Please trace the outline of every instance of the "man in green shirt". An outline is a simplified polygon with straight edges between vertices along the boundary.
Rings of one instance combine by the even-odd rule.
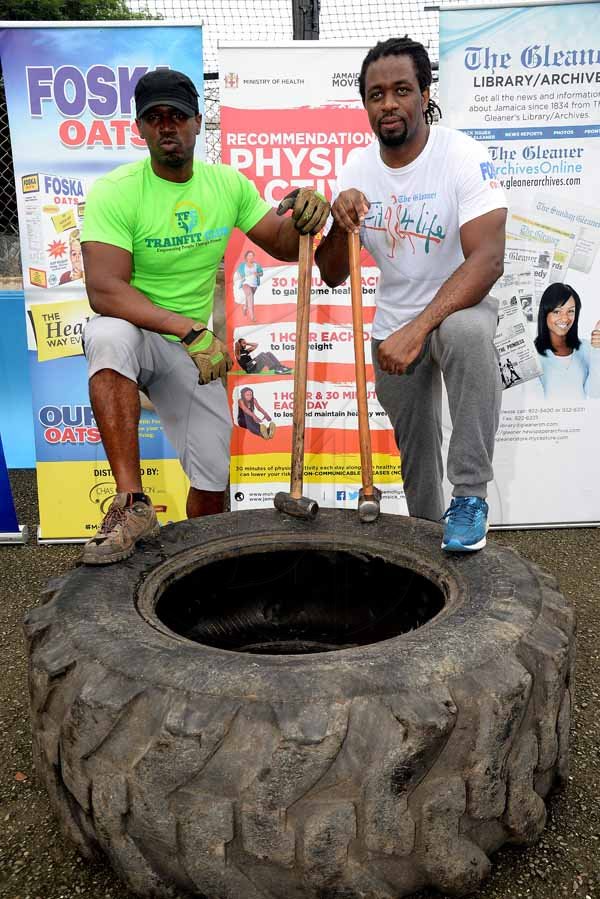
[[[202,163],[192,157],[201,124],[197,91],[188,77],[171,69],[144,74],[135,88],[137,126],[149,149],[149,158],[120,167],[96,182],[87,199],[82,243],[89,301],[97,316],[88,323],[84,334],[92,407],[117,485],[117,495],[96,535],[85,546],[82,560],[89,564],[106,564],[129,557],[139,539],[159,533],[156,515],[141,483],[138,437],[140,411],[139,388],[149,396],[191,482],[186,509],[189,518],[223,511],[229,468],[229,441],[232,424],[221,376],[232,366],[225,345],[206,327],[212,313],[217,270],[234,226],[240,229],[271,256],[288,262],[298,259],[299,233],[317,233],[326,222],[329,206],[317,193],[303,188],[289,204],[293,217],[283,219],[261,198],[253,184],[232,167]]]

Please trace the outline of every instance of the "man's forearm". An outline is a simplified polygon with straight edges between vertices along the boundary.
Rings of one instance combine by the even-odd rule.
[[[155,305],[140,291],[123,281],[105,276],[100,287],[88,279],[87,289],[92,309],[99,314],[124,319],[136,326],[156,333],[171,334],[181,338],[189,332],[195,320]]]
[[[296,228],[291,217],[281,219],[282,223],[278,236],[278,253],[277,258],[283,261],[297,261],[299,256],[299,247],[300,233]]]
[[[447,279],[425,309],[413,320],[413,324],[421,330],[425,336],[437,328],[451,314],[478,304],[484,299],[503,272],[503,263],[500,257],[488,260],[484,266],[479,259],[470,257]]]
[[[334,222],[329,232],[320,243],[315,254],[315,260],[319,268],[322,278],[329,287],[337,287],[348,277],[349,273],[348,233],[342,229]]]

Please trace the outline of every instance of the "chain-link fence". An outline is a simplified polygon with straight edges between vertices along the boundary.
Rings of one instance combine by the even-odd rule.
[[[381,0],[321,0],[263,0],[225,0],[209,4],[201,0],[129,0],[132,11],[146,10],[152,17],[183,21],[201,21],[203,25],[203,48],[205,79],[205,115],[207,158],[214,163],[220,159],[220,107],[218,73],[218,40],[268,41],[289,40],[300,33],[307,35],[307,22],[314,37],[317,33],[324,39],[360,39],[370,44],[390,36],[407,34],[426,45],[433,63],[438,63],[438,12],[424,11],[424,4],[415,0],[408,0],[395,6]],[[0,78],[0,234],[17,234],[18,227],[11,147],[3,85]],[[304,21],[305,29],[299,32],[298,21]]]
[[[298,7],[313,20],[317,19],[319,36],[324,39],[359,39],[371,44],[379,40],[408,33],[413,39],[421,41],[428,49],[433,60],[438,58],[438,12],[425,10],[426,0],[405,0],[401,3],[392,4],[383,0],[313,0],[224,0],[208,3],[203,0],[130,0],[129,5],[133,10],[147,9],[150,15],[179,20],[199,19],[203,24],[203,51],[205,72],[216,72],[218,67],[218,40],[269,41],[288,40],[294,37],[294,7]]]
[[[3,80],[0,78],[0,234],[16,234],[18,230],[15,188],[11,146]]]

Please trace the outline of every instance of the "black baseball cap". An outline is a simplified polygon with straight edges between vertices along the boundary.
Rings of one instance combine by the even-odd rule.
[[[191,117],[199,114],[198,93],[193,83],[187,75],[175,70],[155,70],[147,73],[140,78],[135,87],[136,118],[140,118],[151,107],[159,105],[168,105],[182,112]]]

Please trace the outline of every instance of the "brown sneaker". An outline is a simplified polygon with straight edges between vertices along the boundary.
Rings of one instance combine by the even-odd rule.
[[[160,528],[153,506],[142,501],[132,502],[132,495],[128,493],[121,493],[116,495],[96,535],[85,544],[81,560],[83,564],[96,565],[109,564],[126,559],[133,554],[137,541],[145,538],[157,536]]]

